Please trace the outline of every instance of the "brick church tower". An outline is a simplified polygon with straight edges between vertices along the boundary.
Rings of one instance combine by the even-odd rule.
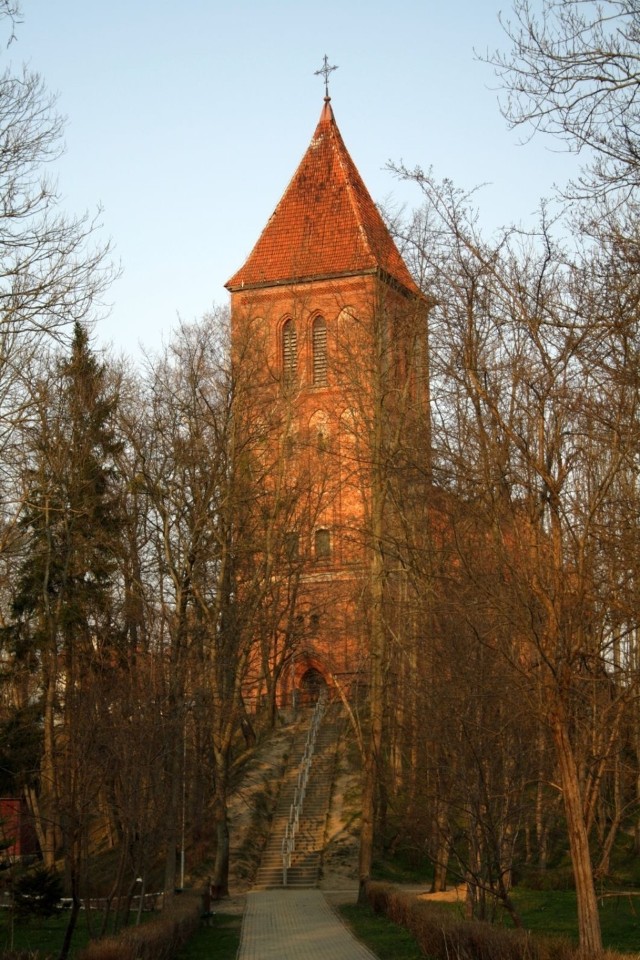
[[[285,594],[295,596],[287,619],[290,653],[278,679],[278,702],[287,703],[293,694],[311,699],[323,685],[348,697],[367,674],[367,580],[369,576],[372,466],[377,436],[393,427],[394,407],[378,405],[381,377],[405,386],[413,413],[425,418],[428,399],[427,352],[427,304],[400,255],[342,140],[328,94],[309,147],[246,262],[225,285],[231,294],[232,336],[236,364],[250,365],[252,420],[265,431],[263,484],[280,497],[285,526],[273,576],[287,582]]]

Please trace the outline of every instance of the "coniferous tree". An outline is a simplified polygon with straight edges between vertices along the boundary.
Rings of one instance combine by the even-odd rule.
[[[36,387],[39,402],[36,417],[28,434],[29,467],[25,481],[27,489],[21,524],[25,545],[12,605],[16,657],[29,659],[40,671],[43,706],[44,745],[40,776],[40,834],[46,866],[51,866],[60,847],[64,857],[67,879],[74,904],[63,954],[65,956],[79,907],[81,872],[89,823],[101,782],[99,741],[100,717],[95,715],[97,705],[105,702],[93,692],[118,662],[112,610],[113,589],[118,568],[118,541],[121,523],[115,458],[121,447],[113,426],[117,400],[105,368],[92,353],[86,329],[76,323],[70,357],[58,361],[53,376]]]

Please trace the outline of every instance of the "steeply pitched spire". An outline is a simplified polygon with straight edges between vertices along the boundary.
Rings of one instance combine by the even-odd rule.
[[[312,141],[284,194],[243,267],[232,276],[225,286],[231,291],[320,279],[374,273],[393,280],[408,292],[417,295],[419,291],[397,249],[344,144],[327,95]]]

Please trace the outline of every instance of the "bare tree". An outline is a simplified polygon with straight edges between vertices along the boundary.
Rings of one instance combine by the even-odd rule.
[[[428,419],[427,322],[428,300],[410,294],[404,295],[380,281],[359,308],[344,309],[341,314],[333,372],[341,388],[345,412],[341,421],[342,465],[343,536],[351,540],[352,561],[356,561],[357,580],[353,597],[357,643],[365,638],[363,674],[369,687],[365,714],[359,720],[358,740],[363,754],[363,793],[359,859],[360,895],[364,896],[371,873],[375,844],[384,815],[389,783],[386,739],[390,717],[387,705],[392,658],[393,610],[397,581],[397,553],[392,546],[397,529],[398,486],[407,482],[406,449],[414,442],[422,459],[422,472],[426,477],[430,458]]]
[[[475,216],[460,193],[414,170],[439,228],[423,254],[432,265],[436,294],[433,396],[439,421],[433,472],[475,510],[481,523],[473,537],[459,538],[458,554],[483,599],[466,616],[483,641],[499,645],[506,664],[523,690],[529,689],[529,704],[549,730],[561,787],[577,892],[581,944],[595,955],[602,951],[589,841],[605,776],[614,759],[622,722],[638,686],[631,656],[614,657],[616,638],[633,633],[632,592],[624,588],[629,605],[623,623],[612,630],[612,613],[620,608],[622,581],[619,560],[638,502],[612,497],[618,482],[627,476],[637,442],[638,384],[631,345],[637,317],[634,271],[621,269],[619,246],[596,251],[587,243],[573,260],[552,242],[543,222],[539,239],[505,233],[496,244],[486,245],[475,229]],[[479,580],[481,566],[473,557],[472,545],[481,543],[491,558],[492,575]],[[636,579],[629,553],[624,585]],[[476,616],[484,610],[485,624],[498,623],[488,634]]]
[[[15,73],[8,66],[0,75],[0,327],[0,555],[15,569],[12,551],[21,549],[15,521],[24,504],[19,476],[22,469],[21,432],[37,414],[38,400],[30,386],[40,379],[44,357],[52,342],[70,341],[75,321],[87,323],[95,316],[94,310],[113,275],[108,246],[95,241],[97,221],[88,216],[70,217],[61,212],[54,182],[47,173],[62,151],[63,122],[41,78],[27,68]],[[19,4],[4,0],[0,6],[0,25],[9,27],[9,42],[20,19]]]
[[[512,126],[547,133],[564,142],[570,151],[588,155],[580,176],[567,187],[567,195],[581,198],[616,194],[616,203],[636,200],[640,177],[640,115],[638,105],[640,50],[640,11],[635,0],[608,0],[598,3],[581,0],[544,0],[540,9],[528,0],[514,0],[512,18],[503,15],[501,22],[512,48],[506,54],[498,51],[489,56],[488,62],[494,65],[504,90],[503,113]]]
[[[229,860],[227,801],[236,747],[250,727],[246,699],[256,700],[266,690],[273,705],[279,675],[287,661],[298,563],[286,561],[286,539],[297,504],[294,479],[287,475],[279,418],[272,424],[266,402],[257,411],[249,395],[264,372],[264,356],[251,357],[254,339],[247,336],[247,353],[239,363],[240,339],[236,337],[232,364],[226,313],[220,311],[193,325],[183,325],[163,355],[151,363],[140,401],[125,417],[132,482],[129,497],[138,497],[137,544],[128,552],[127,599],[138,610],[130,624],[144,623],[145,644],[157,653],[157,669],[162,678],[166,736],[164,758],[167,787],[165,889],[172,892],[176,876],[176,849],[188,806],[195,808],[190,771],[198,770],[198,807],[206,803],[214,818],[216,859],[213,880],[221,895],[227,891]],[[194,743],[199,747],[199,761],[188,764]],[[275,582],[275,564],[283,575]]]

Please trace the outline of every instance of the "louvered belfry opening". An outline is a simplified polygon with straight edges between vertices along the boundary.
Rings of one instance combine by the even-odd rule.
[[[289,319],[284,324],[282,330],[283,358],[283,371],[285,383],[290,383],[295,379],[297,370],[297,333],[293,320]]]
[[[312,338],[313,352],[313,384],[316,386],[322,386],[327,384],[327,336],[326,323],[323,317],[318,316],[313,320],[313,334]]]

